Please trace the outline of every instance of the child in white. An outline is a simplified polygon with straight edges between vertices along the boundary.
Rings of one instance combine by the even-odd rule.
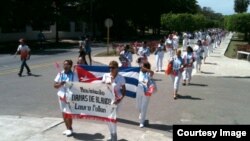
[[[139,82],[137,92],[136,99],[137,107],[139,111],[140,115],[139,114],[140,125],[138,125],[142,128],[144,127],[144,123],[146,118],[147,110],[149,102],[150,97],[154,90],[153,89],[155,88],[152,88],[153,83],[151,79],[152,75],[143,69],[142,68],[139,74]],[[145,68],[150,69],[150,64],[148,63],[144,63],[143,66]]]
[[[156,72],[164,70],[162,68],[162,64],[164,56],[164,42],[162,39],[161,41],[157,48],[156,49],[155,53],[156,61]]]

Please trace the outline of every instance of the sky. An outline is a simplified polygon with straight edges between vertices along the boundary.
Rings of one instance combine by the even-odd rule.
[[[198,4],[202,7],[211,7],[213,11],[217,12],[218,13],[222,13],[224,15],[229,15],[234,14],[234,0],[197,0]],[[250,13],[250,5],[248,8],[248,13]]]

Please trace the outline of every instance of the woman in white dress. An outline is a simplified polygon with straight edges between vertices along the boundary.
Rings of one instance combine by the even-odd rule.
[[[102,82],[108,85],[112,88],[112,91],[115,96],[115,99],[114,104],[118,105],[117,106],[116,110],[117,114],[121,105],[122,99],[124,98],[126,90],[125,83],[125,78],[119,74],[118,73],[118,62],[114,61],[112,61],[109,63],[110,73],[105,73],[103,76]],[[110,141],[117,141],[117,124],[112,122],[108,122],[108,126],[110,131],[111,137]]]

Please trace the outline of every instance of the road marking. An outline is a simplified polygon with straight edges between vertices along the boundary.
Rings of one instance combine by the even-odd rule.
[[[44,64],[32,65],[31,64],[30,69],[33,69],[45,67],[52,65],[54,64],[52,63],[42,63]],[[20,70],[18,69],[8,69],[10,70],[6,70],[2,72],[0,72],[0,76],[3,75],[14,73],[16,73]]]

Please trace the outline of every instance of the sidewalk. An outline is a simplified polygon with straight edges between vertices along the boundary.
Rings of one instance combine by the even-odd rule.
[[[69,137],[62,135],[62,133],[65,129],[62,118],[37,118],[29,117],[7,116],[0,116],[0,131],[1,141],[60,141],[79,141],[77,140],[86,141],[103,141],[109,139],[109,132],[107,124],[102,122],[85,120],[74,120],[74,132],[73,136]],[[134,129],[130,129],[119,126],[118,122],[118,137],[119,141],[171,141],[172,139],[163,134],[143,129],[139,130]]]
[[[202,64],[202,68],[201,69],[202,73],[199,73],[195,75],[206,76],[225,77],[246,77],[250,77],[250,65],[249,61],[243,60],[233,59],[225,57],[224,55],[230,42],[230,40],[232,36],[232,34],[231,34],[223,41],[222,42],[220,47],[215,49],[213,53],[206,59],[206,64]]]
[[[194,68],[193,75],[206,76],[227,77],[249,77],[250,75],[250,64],[248,61],[235,59],[228,58],[224,56],[226,50],[230,41],[232,34],[231,34],[225,38],[222,42],[220,47],[215,49],[213,53],[206,59],[207,64],[202,64],[201,73],[196,73],[196,71]],[[113,56],[115,57],[95,57],[94,60],[100,63],[108,65],[110,61],[114,60],[119,62],[118,56]],[[155,58],[155,54],[151,54],[148,58],[148,59],[151,64],[152,70],[156,70]],[[163,60],[163,69],[165,70],[167,66],[168,62],[169,54],[165,53]],[[133,59],[132,66],[138,66],[138,65],[135,60],[139,57],[135,54],[133,54]],[[155,72],[158,74],[164,74],[164,72]]]

